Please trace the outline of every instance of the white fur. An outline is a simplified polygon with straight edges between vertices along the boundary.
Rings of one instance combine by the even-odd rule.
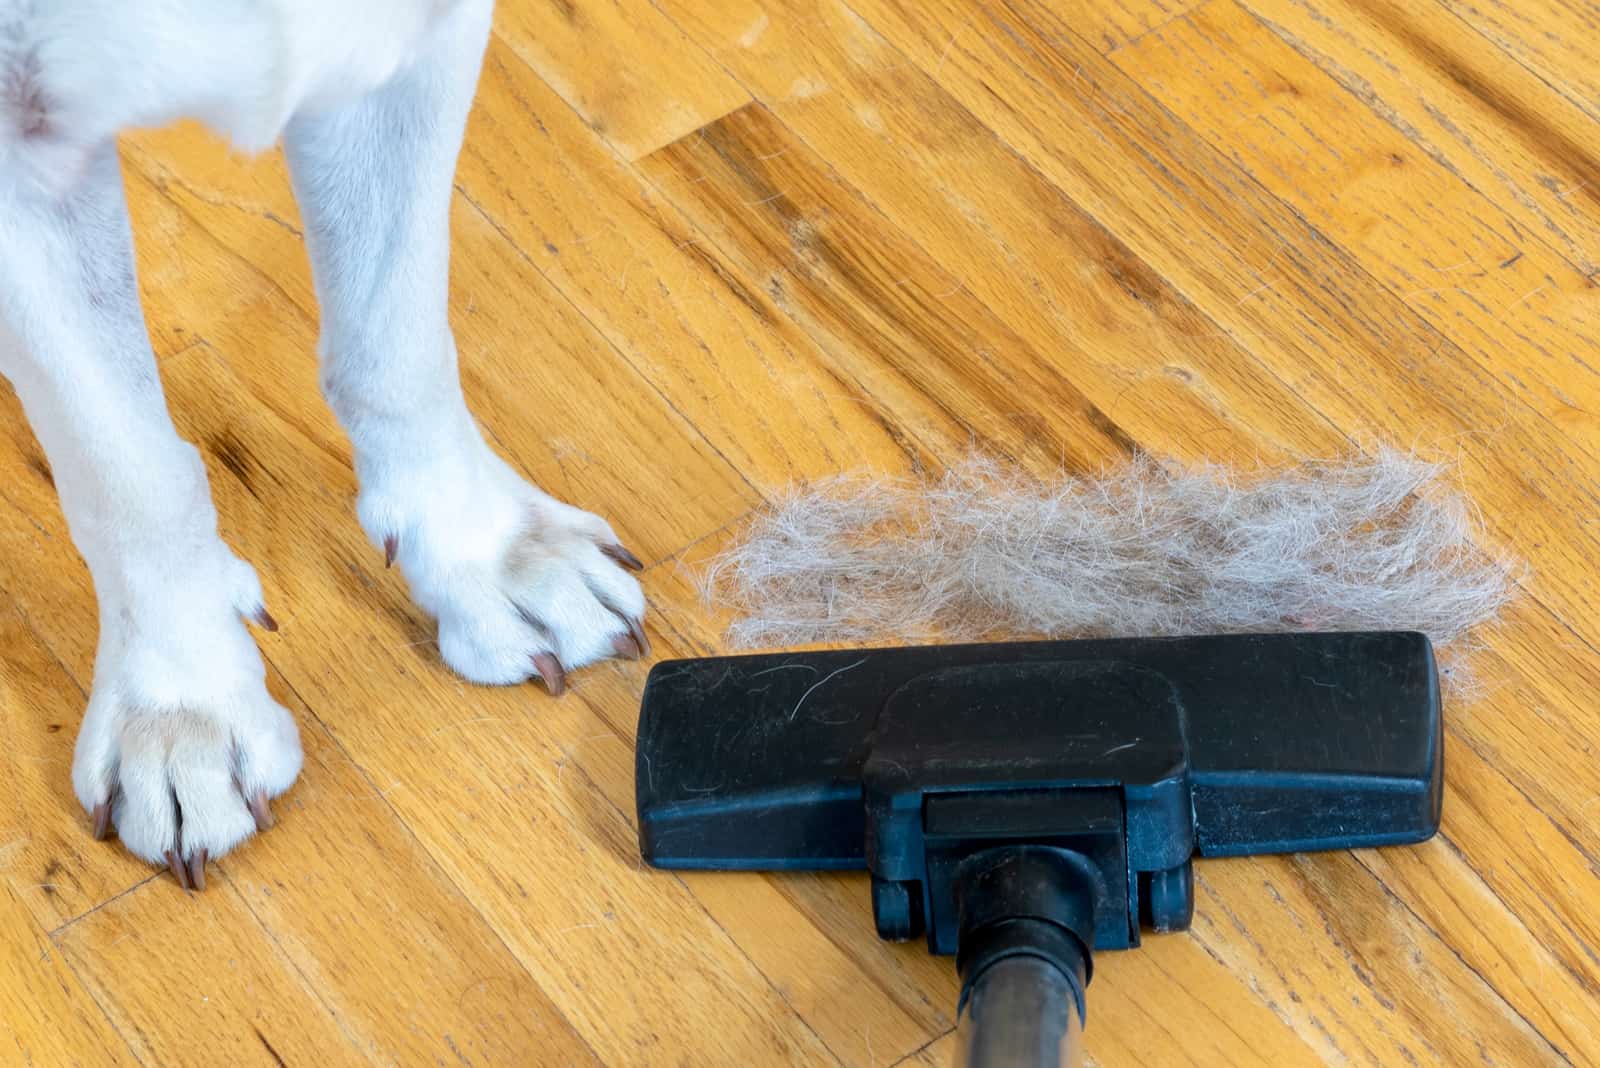
[[[322,314],[323,391],[351,437],[361,486],[358,516],[376,547],[391,539],[417,601],[439,620],[442,657],[470,680],[509,684],[537,676],[533,655],[552,653],[569,669],[612,654],[645,607],[640,586],[600,550],[616,538],[604,521],[554,500],[521,480],[485,443],[463,401],[447,314],[448,209],[454,165],[488,32],[491,0],[0,0],[0,370],[14,385],[50,461],[73,538],[91,570],[101,611],[93,695],[77,743],[73,785],[86,810],[110,801],[119,838],[143,859],[225,853],[255,829],[244,798],[287,790],[302,759],[293,720],[266,693],[262,660],[243,622],[265,610],[257,574],[222,543],[198,452],[177,436],[166,408],[136,293],[132,241],[114,144],[121,129],[197,116],[249,151],[284,139],[305,221]]]
[[[1473,514],[1466,500],[1442,484],[1443,467],[1383,449],[1375,456],[1311,463],[1244,476],[1218,465],[1187,468],[1142,457],[1093,477],[1068,475],[1041,480],[984,457],[967,459],[934,481],[853,475],[780,495],[706,571],[704,588],[739,611],[731,636],[745,645],[942,638],[1145,636],[1280,630],[1411,629],[1425,632],[1440,646],[1459,647],[1470,630],[1493,619],[1513,590],[1513,565],[1478,548]]]

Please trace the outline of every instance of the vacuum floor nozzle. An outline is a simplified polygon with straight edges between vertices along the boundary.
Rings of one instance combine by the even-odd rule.
[[[1438,673],[1427,637],[1405,631],[962,645],[723,657],[660,662],[646,683],[637,742],[637,800],[642,854],[656,867],[708,869],[868,869],[878,934],[900,940],[925,933],[933,953],[955,953],[963,979],[963,1064],[1066,1064],[1009,1049],[996,1030],[969,1032],[967,1020],[1006,1020],[1005,1033],[1018,1036],[1019,976],[1042,967],[1072,994],[1033,1030],[1075,1044],[1094,950],[1137,946],[1141,930],[1181,931],[1193,915],[1193,858],[1416,843],[1437,831],[1443,791]]]

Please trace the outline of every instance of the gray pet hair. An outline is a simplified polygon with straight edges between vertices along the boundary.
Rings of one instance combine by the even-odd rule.
[[[1371,457],[1311,462],[1244,475],[1218,465],[1187,467],[1142,456],[1097,476],[1038,478],[988,458],[968,458],[934,479],[848,475],[792,489],[774,500],[702,574],[702,592],[736,612],[728,638],[737,646],[1037,637],[1154,636],[1298,630],[1395,629],[1422,631],[1447,653],[1477,626],[1495,618],[1513,588],[1511,563],[1479,547],[1476,514],[1465,498],[1444,484],[1445,466],[1384,450]]]

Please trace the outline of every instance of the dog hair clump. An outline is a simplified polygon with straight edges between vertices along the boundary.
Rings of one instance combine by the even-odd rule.
[[[703,592],[736,610],[729,638],[739,646],[1010,637],[1158,636],[1262,631],[1391,629],[1424,631],[1439,647],[1457,643],[1474,627],[1495,617],[1512,590],[1510,566],[1476,547],[1474,513],[1463,497],[1442,485],[1443,466],[1386,450],[1373,457],[1344,461],[1310,461],[1245,477],[1217,465],[1182,467],[1142,457],[1095,477],[1038,478],[985,458],[968,459],[934,480],[845,476],[792,490],[758,515],[740,541],[709,563]]]

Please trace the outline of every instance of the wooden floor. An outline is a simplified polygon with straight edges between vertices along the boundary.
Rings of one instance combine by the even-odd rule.
[[[500,449],[547,490],[605,514],[644,558],[658,656],[718,651],[722,621],[695,601],[692,570],[774,486],[849,468],[936,468],[977,442],[1035,468],[1095,466],[1133,450],[1245,463],[1394,443],[1455,457],[1493,543],[1528,560],[1522,596],[1476,658],[1483,696],[1449,707],[1444,831],[1420,849],[1205,863],[1193,931],[1096,961],[1087,1042],[1094,1065],[1600,1065],[1600,346],[1600,7],[1590,0],[1160,0],[503,0],[456,184],[453,292],[466,392]],[[200,897],[90,837],[67,782],[71,745],[92,674],[93,597],[14,397],[0,393],[0,1064],[943,1065],[950,1055],[956,986],[951,961],[875,939],[862,876],[679,876],[642,870],[635,847],[631,742],[644,664],[588,669],[569,695],[471,689],[441,668],[429,625],[356,527],[347,449],[315,391],[315,307],[293,202],[278,158],[243,164],[193,127],[130,137],[124,152],[151,328],[179,428],[206,452],[227,539],[258,566],[282,632],[263,638],[273,689],[300,719],[308,762],[273,831],[220,862]]]

